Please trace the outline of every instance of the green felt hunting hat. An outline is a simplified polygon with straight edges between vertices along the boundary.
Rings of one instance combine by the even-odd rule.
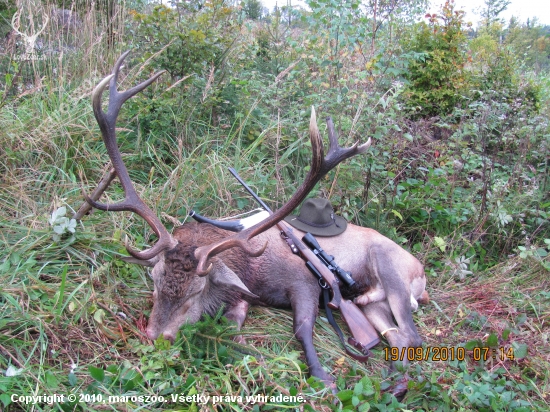
[[[292,226],[302,231],[310,233],[317,236],[334,236],[346,231],[347,223],[344,218],[335,215],[332,206],[328,200],[319,198],[312,198],[304,201],[298,215],[289,215],[284,220]]]

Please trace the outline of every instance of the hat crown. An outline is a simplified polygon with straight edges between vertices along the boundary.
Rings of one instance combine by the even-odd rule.
[[[333,209],[329,202],[325,199],[317,198],[315,199],[309,199],[304,202],[301,208],[297,219],[309,225],[319,227],[325,227],[334,224],[334,214]]]
[[[345,219],[334,214],[333,208],[328,200],[319,198],[310,198],[303,203],[298,215],[289,215],[284,220],[292,226],[304,232],[308,232],[317,236],[335,236],[340,234],[346,230],[347,224]]]

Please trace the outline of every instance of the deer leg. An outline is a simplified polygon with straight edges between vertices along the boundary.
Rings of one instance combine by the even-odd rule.
[[[387,299],[393,315],[399,327],[400,333],[406,337],[406,346],[411,347],[420,347],[422,344],[422,339],[419,335],[413,320],[410,299],[409,295],[405,299],[400,296],[396,296],[395,294],[389,293]]]
[[[386,295],[384,289],[379,283],[377,286],[371,289],[365,293],[355,298],[354,301],[355,304],[364,306],[370,303],[381,301],[385,299]]]
[[[375,302],[361,308],[368,320],[370,321],[374,328],[386,338],[390,346],[398,348],[400,354],[402,349],[407,347],[408,339],[401,331],[398,326],[394,321],[392,317],[392,313],[388,301],[384,301],[380,302]],[[392,370],[394,365],[392,363]]]
[[[403,352],[405,355],[402,360],[403,367],[408,363],[407,356],[408,338],[397,326],[393,319],[391,310],[388,301],[383,301],[370,304],[361,308],[367,318],[372,324],[378,332],[382,334],[387,340],[390,346],[398,349],[397,357],[400,358]],[[407,384],[409,379],[406,372],[391,388],[391,392],[398,400],[402,399],[407,392]],[[398,360],[390,362],[390,370],[395,371],[397,364],[402,361],[399,358]]]
[[[241,330],[242,327],[246,318],[249,306],[248,302],[244,300],[240,300],[238,303],[229,307],[223,315],[229,320],[237,323],[237,330]],[[238,335],[234,337],[235,342],[245,345],[247,343],[242,335]]]
[[[318,299],[313,298],[319,293],[308,293],[307,297],[302,294],[297,293],[290,297],[293,311],[293,323],[295,336],[302,346],[305,354],[307,364],[311,375],[317,377],[328,385],[333,384],[333,379],[321,366],[317,353],[313,344],[313,331],[315,322],[318,312]]]
[[[389,312],[386,308],[386,318],[392,315],[397,323],[399,330],[400,337],[398,340],[406,347],[418,347],[422,345],[422,340],[419,335],[413,320],[411,306],[411,293],[410,286],[405,283],[406,276],[400,273],[401,269],[383,248],[371,248],[371,257],[375,274],[380,281],[386,293],[386,304],[389,305]]]

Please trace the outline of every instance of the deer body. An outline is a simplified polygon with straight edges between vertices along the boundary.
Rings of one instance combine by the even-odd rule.
[[[152,274],[155,285],[154,304],[147,330],[148,337],[155,339],[162,333],[166,339],[173,339],[181,324],[197,322],[204,312],[212,316],[223,306],[227,309],[224,314],[241,328],[245,320],[249,304],[292,309],[294,316],[294,331],[304,350],[310,371],[314,375],[326,381],[331,380],[321,366],[312,342],[313,329],[318,310],[321,289],[316,279],[305,266],[303,260],[292,253],[275,228],[271,228],[250,241],[253,247],[259,247],[267,241],[268,245],[263,254],[257,257],[251,257],[239,249],[231,249],[221,253],[214,259],[213,268],[207,276],[201,277],[196,272],[197,260],[193,255],[197,247],[227,237],[231,233],[206,223],[202,224],[191,222],[176,228],[172,234],[179,244],[172,250],[165,252],[163,258],[156,263]],[[373,230],[349,224],[345,232],[337,236],[318,239],[323,249],[332,255],[341,266],[352,273],[357,285],[351,290],[342,286],[342,292],[346,298],[356,300],[375,328],[380,332],[388,331],[386,335],[391,345],[401,348],[421,346],[421,341],[412,319],[410,297],[420,301],[425,295],[425,278],[423,268],[419,261],[392,241]],[[383,295],[362,305],[360,301],[378,291],[383,291]],[[301,237],[302,232],[295,230]],[[379,309],[371,310],[374,305]]]

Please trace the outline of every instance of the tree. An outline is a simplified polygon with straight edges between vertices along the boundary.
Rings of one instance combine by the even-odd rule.
[[[500,21],[499,17],[498,19],[499,14],[506,10],[509,5],[511,4],[511,0],[485,0],[485,7],[481,11],[481,16],[485,23],[486,27],[490,26],[494,23]]]
[[[468,87],[467,74],[464,69],[466,61],[466,36],[463,10],[455,10],[454,0],[447,0],[441,9],[440,14],[427,14],[428,23],[424,22],[419,23],[413,36],[409,43],[404,45],[406,49],[410,50],[408,71],[403,75],[407,81],[402,94],[410,113],[410,118],[422,118],[446,115],[452,112],[455,106],[462,101],[465,91]]]
[[[259,20],[262,16],[262,5],[260,1],[258,0],[247,0],[242,3],[243,10],[245,13],[247,18],[254,20]]]

